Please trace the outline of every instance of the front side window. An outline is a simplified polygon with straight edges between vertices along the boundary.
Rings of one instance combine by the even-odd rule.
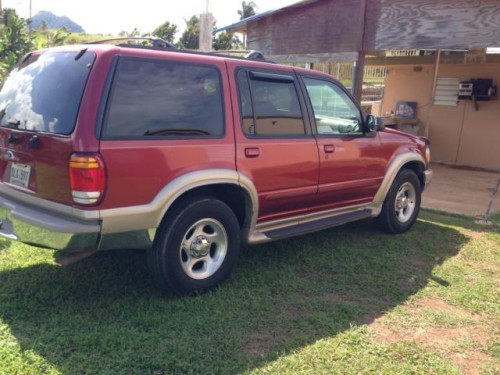
[[[96,57],[94,53],[86,52],[82,54],[78,52],[47,52],[40,54],[34,54],[28,57],[13,70],[4,84],[0,93],[0,126],[37,132],[43,132],[67,135],[73,131],[76,121],[78,111],[90,70]]]
[[[303,78],[313,108],[317,132],[319,134],[331,135],[340,134],[358,134],[362,131],[361,126],[362,123],[360,111],[348,95],[338,86],[331,82],[318,79]]]
[[[189,64],[182,62],[145,60],[139,59],[122,59],[118,65],[111,92],[104,128],[104,138],[153,138],[161,136],[184,137],[221,137],[224,133],[223,103],[220,76],[218,71],[215,67]]]
[[[262,73],[263,74],[240,71],[238,75],[238,81],[240,96],[240,106],[242,114],[243,130],[247,136],[296,136],[305,134],[305,126],[297,92],[293,77]]]

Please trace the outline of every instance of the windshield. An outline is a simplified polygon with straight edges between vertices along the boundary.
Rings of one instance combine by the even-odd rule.
[[[84,89],[95,56],[92,52],[82,54],[78,52],[62,53],[45,53],[31,56],[12,71],[2,88],[0,95],[0,126],[32,131],[62,134],[70,134],[74,127],[78,110]]]

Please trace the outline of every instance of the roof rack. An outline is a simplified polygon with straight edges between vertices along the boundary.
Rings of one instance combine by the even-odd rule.
[[[244,55],[240,57],[251,60],[267,61],[263,53],[257,50],[216,50],[209,53],[214,54],[236,55]]]
[[[237,58],[244,59],[267,62],[273,63],[273,61],[267,60],[262,52],[255,50],[217,50],[206,52],[183,49],[178,49],[172,44],[160,38],[146,37],[118,37],[114,38],[106,39],[84,43],[85,45],[98,44],[104,44],[112,42],[131,41],[148,41],[152,44],[150,46],[139,44],[117,44],[117,46],[131,48],[159,49],[162,50],[174,50],[180,52],[207,55],[224,55]]]
[[[174,45],[164,40],[159,38],[145,37],[119,37],[115,38],[106,39],[95,41],[84,43],[85,44],[104,44],[117,41],[148,41],[151,43],[151,47],[157,49],[178,49]]]

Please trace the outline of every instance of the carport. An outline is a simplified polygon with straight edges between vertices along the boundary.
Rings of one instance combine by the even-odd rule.
[[[500,154],[497,149],[500,142],[500,103],[495,95],[483,101],[477,101],[473,95],[469,100],[458,100],[459,82],[477,78],[491,80],[494,86],[500,84],[500,55],[486,55],[486,48],[500,46],[500,3],[496,0],[441,0],[437,2],[433,0],[305,0],[287,7],[255,16],[226,27],[220,30],[247,33],[248,48],[261,51],[272,60],[283,63],[306,63],[312,66],[318,62],[333,61],[338,62],[347,61],[354,62],[353,94],[361,99],[364,65],[373,65],[389,67],[380,115],[393,113],[399,101],[414,102],[417,110],[415,121],[418,125],[418,134],[428,136],[431,141],[434,160],[447,164],[500,171]]]

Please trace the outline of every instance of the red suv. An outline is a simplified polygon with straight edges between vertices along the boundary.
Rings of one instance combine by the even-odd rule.
[[[3,86],[0,97],[0,235],[9,239],[85,255],[108,249],[145,249],[152,276],[157,284],[178,294],[196,293],[211,289],[228,277],[237,259],[241,243],[255,244],[311,232],[365,218],[376,218],[387,232],[400,233],[409,229],[417,218],[422,191],[431,178],[428,143],[425,139],[383,128],[375,117],[363,114],[358,104],[338,81],[323,73],[252,59],[182,51],[154,41],[152,46],[95,44],[59,47],[31,53],[22,58]]]

